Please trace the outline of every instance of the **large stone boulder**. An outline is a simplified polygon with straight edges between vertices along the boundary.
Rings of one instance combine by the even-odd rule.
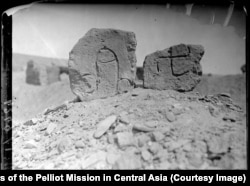
[[[137,43],[134,33],[120,30],[110,29],[99,29],[93,28],[87,32],[85,36],[81,38],[71,51],[68,65],[69,67],[69,78],[72,91],[81,101],[107,97],[129,91],[134,87],[134,83],[136,70],[136,59],[135,52]]]
[[[31,60],[27,62],[26,75],[26,83],[36,85],[48,85],[55,82],[60,81],[60,68],[52,63],[45,63],[47,64],[42,63],[38,63]]]
[[[190,91],[194,89],[196,85],[200,82],[200,78],[202,74],[202,70],[201,68],[200,61],[204,53],[204,48],[200,45],[191,45],[179,44],[165,49],[161,51],[157,51],[153,53],[146,56],[143,66],[144,71],[143,78],[143,84],[144,88],[149,88],[162,90],[165,89],[171,89],[179,91]]]

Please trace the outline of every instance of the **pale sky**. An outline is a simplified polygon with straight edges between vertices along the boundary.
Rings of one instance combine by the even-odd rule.
[[[235,28],[231,26],[225,27],[219,24],[202,24],[197,20],[184,14],[167,9],[166,6],[140,5],[33,5],[30,7],[19,11],[13,15],[13,52],[57,58],[63,58],[68,59],[69,53],[78,40],[82,37],[92,28],[114,28],[133,32],[136,34],[137,44],[136,52],[137,60],[137,66],[142,66],[145,56],[158,50],[162,50],[171,46],[182,43],[187,44],[199,44],[203,45],[205,49],[205,53],[201,61],[202,68],[204,73],[223,74],[234,74],[241,73],[240,68],[245,62],[245,40],[235,33]]]

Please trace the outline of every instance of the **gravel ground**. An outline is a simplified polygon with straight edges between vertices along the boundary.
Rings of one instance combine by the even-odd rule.
[[[220,94],[208,96],[203,96],[198,93],[182,93],[168,90],[164,91],[136,88],[131,92],[104,99],[100,99],[84,102],[66,103],[60,107],[53,107],[25,122],[13,122],[13,169],[243,169],[247,169],[246,118],[246,112],[235,104],[228,94]]]

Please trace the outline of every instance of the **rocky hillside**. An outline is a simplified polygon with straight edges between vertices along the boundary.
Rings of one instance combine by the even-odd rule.
[[[193,93],[180,93],[175,91],[161,90],[163,91],[135,88],[132,92],[118,95],[104,99],[98,99],[86,102],[66,103],[54,109],[49,109],[45,112],[24,123],[20,123],[13,126],[13,169],[246,169],[247,162],[246,147],[246,114],[231,99],[228,94],[219,94],[211,96],[204,96]]]

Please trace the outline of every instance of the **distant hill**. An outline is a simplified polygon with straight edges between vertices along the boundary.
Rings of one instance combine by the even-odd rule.
[[[25,54],[13,53],[12,58],[12,70],[15,71],[21,71],[25,69],[28,61],[31,60],[35,61],[33,62],[44,63],[53,63],[57,65],[63,66],[67,66],[68,60],[66,59],[59,59],[46,57],[30,55]]]

